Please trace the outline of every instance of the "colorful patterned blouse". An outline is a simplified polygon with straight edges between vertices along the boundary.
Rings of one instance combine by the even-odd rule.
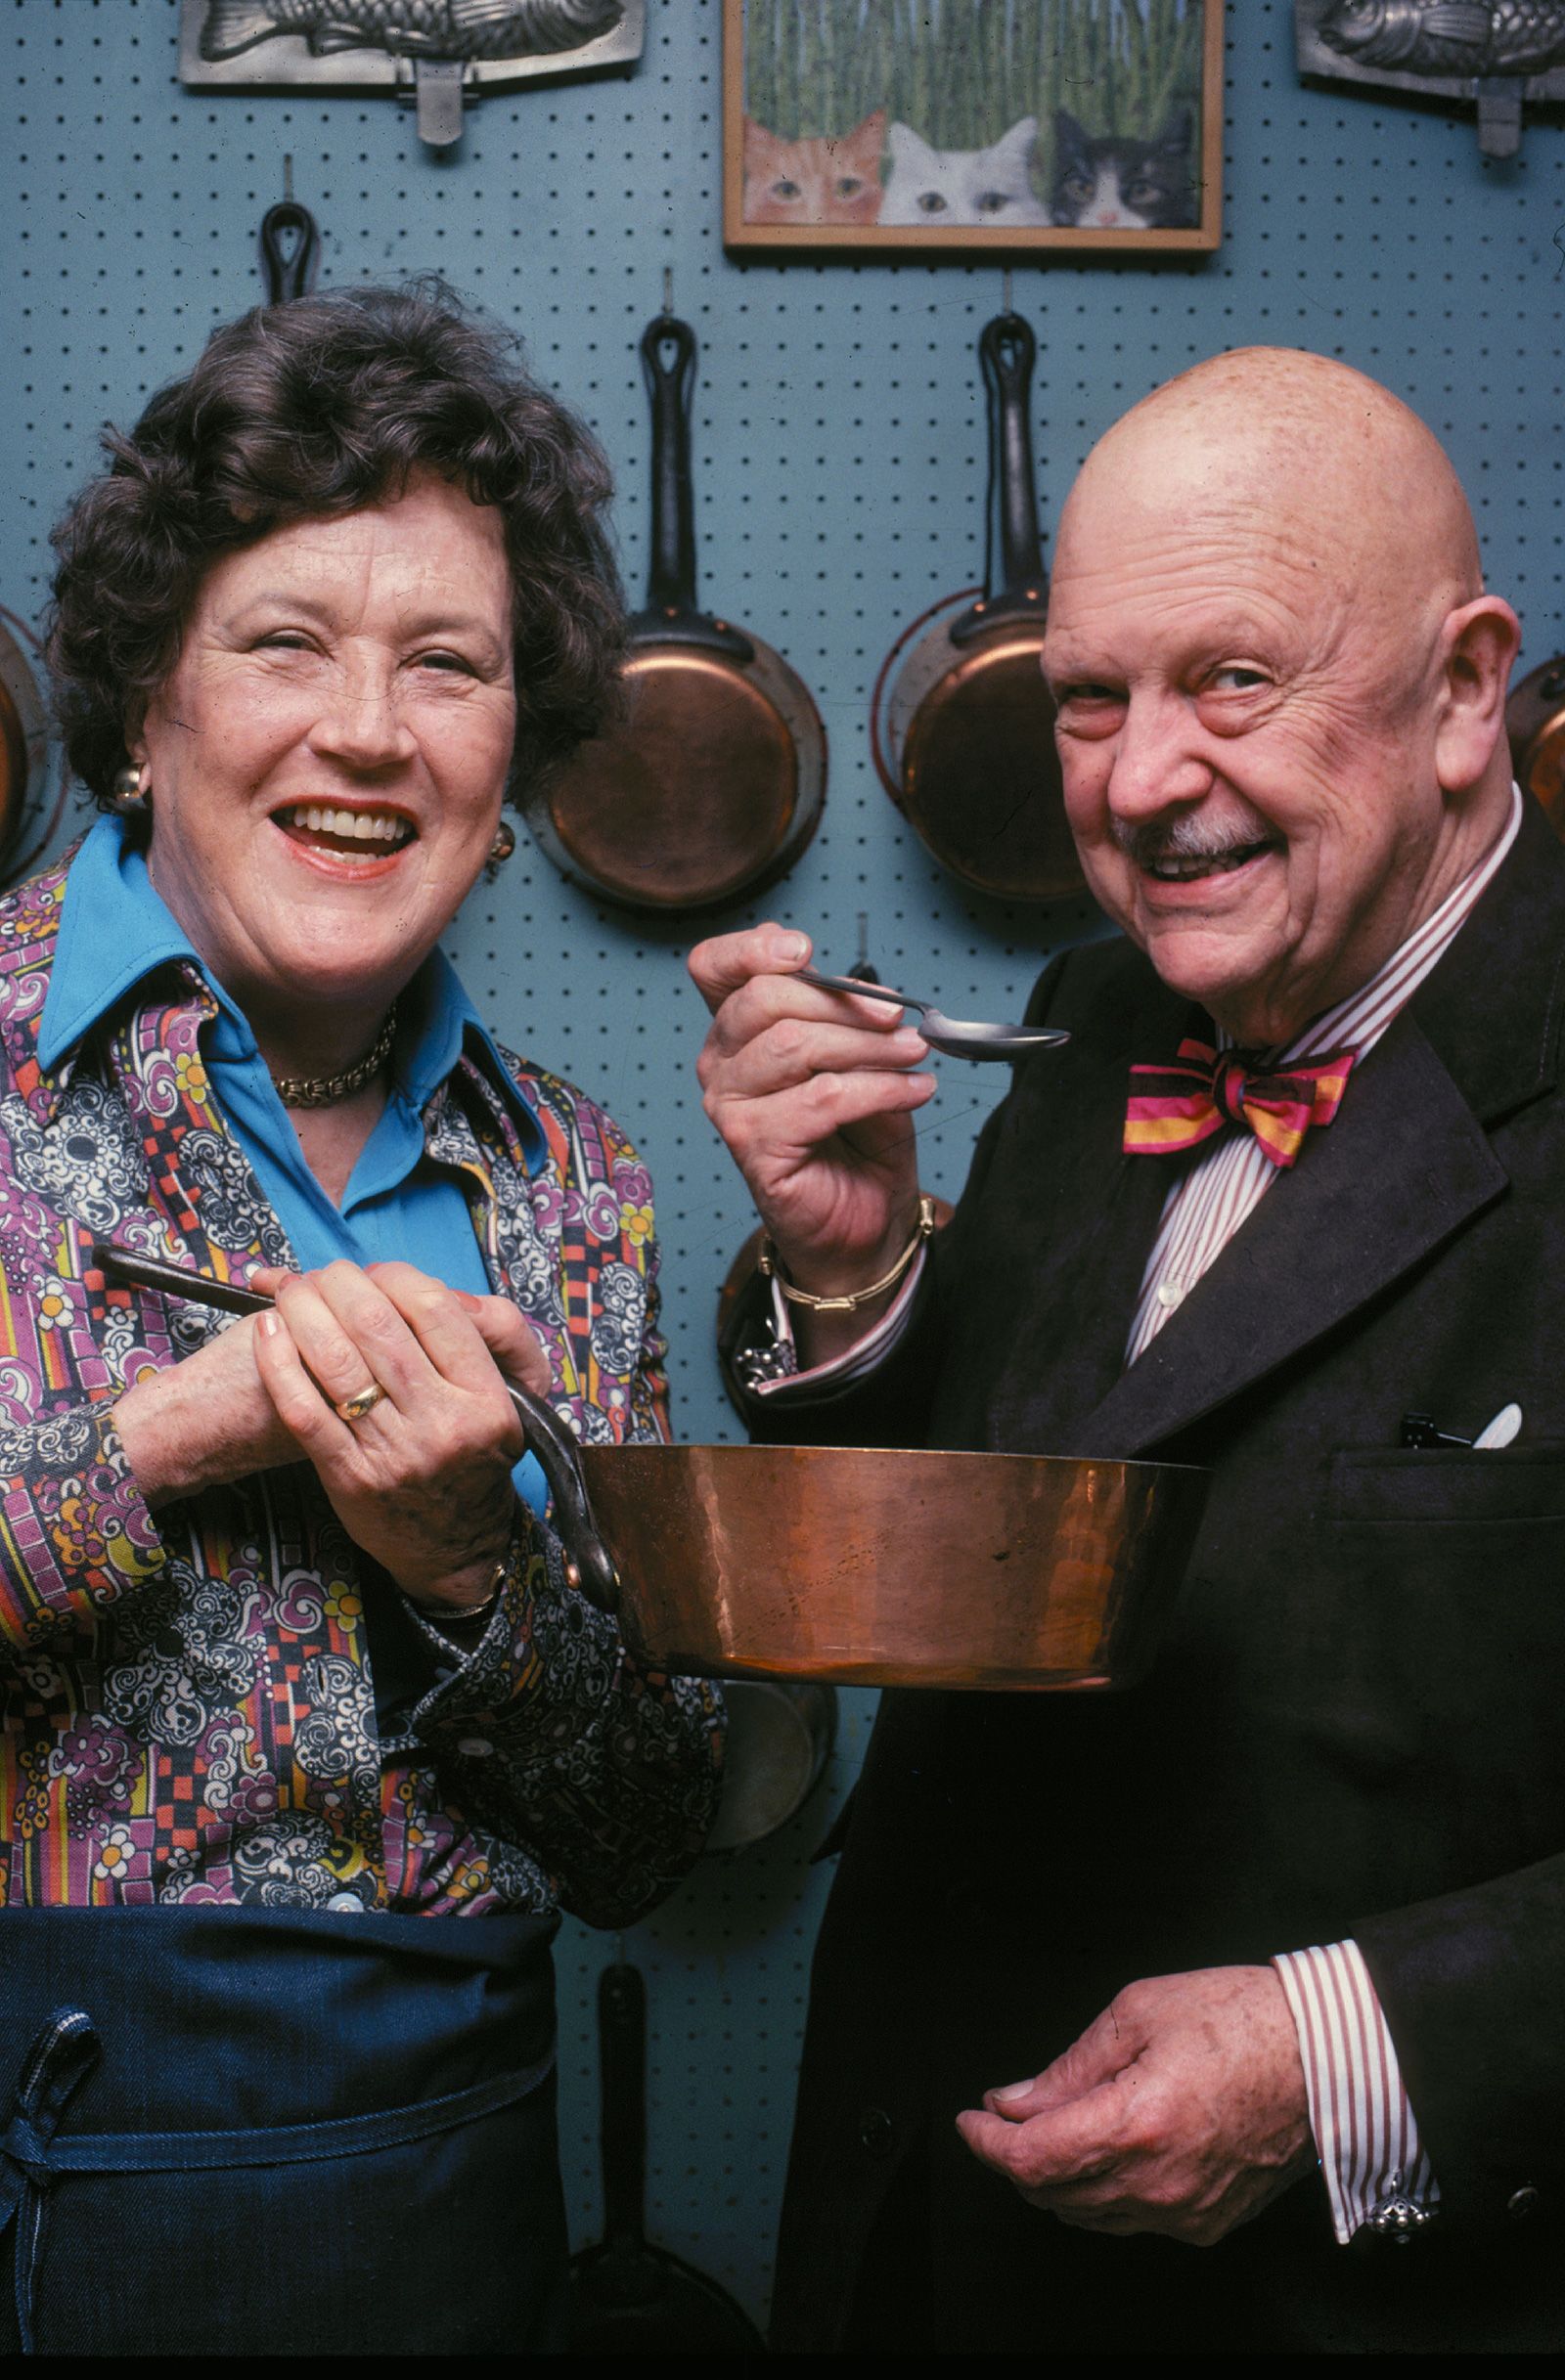
[[[697,1854],[715,1800],[722,1711],[710,1687],[638,1669],[608,1621],[564,1586],[558,1543],[519,1504],[506,1593],[478,1647],[459,1654],[353,1547],[304,1464],[148,1512],[111,1418],[124,1386],[201,1346],[221,1321],[199,1306],[107,1287],[90,1262],[93,1237],[111,1233],[153,1255],[234,1282],[292,1255],[249,1165],[210,1095],[199,1039],[217,1004],[196,969],[173,963],[138,985],[120,1009],[45,1072],[36,1053],[68,860],[0,899],[0,1898],[18,1904],[236,1903],[440,1914],[566,1908],[599,1924],[623,1923],[665,1892]],[[508,1099],[466,1053],[423,1110],[427,1154],[460,1173],[491,1283],[523,1311],[550,1355],[555,1408],[593,1443],[667,1436],[649,1177],[609,1118],[562,1081],[508,1058],[514,1084],[543,1131],[548,1160],[531,1168]]]

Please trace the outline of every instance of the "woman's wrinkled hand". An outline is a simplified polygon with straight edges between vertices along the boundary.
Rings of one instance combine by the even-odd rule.
[[[460,1610],[484,1599],[511,1541],[515,1502],[511,1472],[525,1450],[525,1438],[502,1373],[537,1389],[547,1388],[547,1362],[529,1326],[506,1300],[468,1298],[403,1262],[359,1268],[343,1260],[315,1273],[279,1279],[274,1310],[257,1319],[256,1371],[296,1452],[311,1463],[348,1535],[411,1596]],[[344,1421],[335,1409],[373,1387],[383,1393],[360,1419]]]
[[[278,1300],[273,1311],[237,1322],[182,1363],[142,1380],[117,1402],[115,1421],[142,1492],[153,1507],[301,1458],[311,1463],[348,1535],[413,1596],[460,1609],[482,1601],[511,1538],[514,1501],[511,1474],[525,1445],[506,1379],[544,1394],[549,1388],[548,1360],[534,1333],[508,1300],[455,1291],[403,1262],[361,1268],[343,1260],[308,1276],[259,1270],[251,1285]],[[334,1409],[374,1384],[385,1392],[362,1420],[346,1423]]]
[[[817,1295],[849,1295],[887,1269],[906,1245],[917,1219],[918,1191],[913,1115],[936,1089],[934,1076],[916,1071],[928,1046],[887,1004],[822,992],[795,980],[812,948],[806,936],[770,923],[700,943],[687,963],[714,1018],[697,1065],[707,1114],[730,1149],[791,1278]]]
[[[113,1419],[138,1486],[148,1506],[153,1509],[299,1459],[299,1449],[282,1423],[257,1372],[255,1344],[260,1315],[231,1321],[196,1352],[163,1369],[145,1373],[116,1400]]]

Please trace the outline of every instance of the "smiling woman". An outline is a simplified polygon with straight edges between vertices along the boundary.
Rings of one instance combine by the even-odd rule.
[[[62,525],[52,654],[71,760],[108,813],[65,861],[0,902],[0,1194],[6,1298],[0,1304],[0,1900],[9,1906],[0,2014],[29,2123],[76,2093],[72,2119],[106,2141],[107,2170],[50,2186],[48,2256],[40,2252],[43,2182],[28,2181],[0,2344],[77,2354],[507,2353],[555,2340],[564,2246],[554,2132],[550,1944],[560,1909],[622,1925],[663,1894],[698,1852],[713,1803],[722,1713],[708,1686],[646,1673],[570,1583],[507,1383],[530,1386],[584,1438],[656,1439],[668,1433],[648,1174],[594,1102],[492,1039],[437,946],[465,896],[507,847],[503,802],[600,726],[617,675],[623,611],[601,522],[608,477],[588,433],[442,288],[419,286],[296,299],[219,330],[188,377],[157,395]],[[93,1265],[101,1236],[275,1302],[218,1331],[203,1306],[113,1287]],[[166,2245],[108,2295],[89,2284],[104,2233],[153,2226]],[[287,2264],[252,2253],[283,2215]],[[163,2143],[156,2173],[137,2165],[149,2130]]]

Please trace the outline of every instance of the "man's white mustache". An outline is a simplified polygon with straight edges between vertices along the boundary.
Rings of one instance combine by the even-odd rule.
[[[1217,827],[1194,816],[1177,817],[1171,821],[1135,823],[1113,816],[1109,830],[1116,848],[1140,867],[1147,867],[1168,859],[1214,859],[1278,839],[1263,819],[1252,814],[1250,820],[1230,818]]]

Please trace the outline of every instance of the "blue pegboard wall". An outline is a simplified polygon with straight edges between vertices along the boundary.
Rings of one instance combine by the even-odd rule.
[[[0,149],[8,468],[0,495],[0,600],[36,622],[45,601],[48,527],[94,462],[97,431],[193,360],[211,326],[258,299],[256,229],[291,155],[293,188],[323,228],[322,282],[376,279],[432,266],[526,335],[535,366],[593,420],[620,473],[619,536],[633,588],[645,572],[647,421],[635,341],[661,302],[663,269],[702,343],[695,436],[702,595],[780,646],[813,688],[828,726],[832,764],[824,829],[764,908],[815,933],[828,964],[852,959],[862,911],[876,963],[962,1014],[1014,1012],[1048,949],[1096,929],[1087,904],[1040,915],[968,896],[930,861],[874,783],[864,734],[868,686],[897,629],[934,597],[982,574],[983,455],[975,335],[1002,296],[990,265],[735,261],[721,250],[719,0],[649,0],[646,58],[632,76],[541,86],[484,100],[447,162],[421,149],[410,115],[387,100],[195,95],[178,86],[176,0],[0,0],[0,56],[13,130]],[[1229,15],[1224,245],[1211,261],[1014,261],[1014,300],[1039,332],[1035,433],[1046,526],[1094,436],[1147,387],[1215,349],[1262,340],[1333,352],[1390,381],[1445,438],[1476,503],[1493,583],[1519,603],[1534,663],[1562,641],[1559,288],[1565,274],[1565,128],[1532,119],[1518,164],[1484,166],[1470,116],[1297,83],[1286,0],[1233,0]],[[626,1945],[648,1974],[652,2037],[650,2214],[654,2232],[764,2313],[811,1946],[827,1873],[807,1862],[863,1753],[869,1697],[847,1695],[833,1771],[808,1811],[763,1849],[709,1864]],[[686,928],[627,918],[568,888],[526,841],[497,885],[474,894],[452,944],[469,986],[504,1036],[594,1089],[638,1136],[657,1176],[678,1430],[691,1438],[734,1435],[711,1352],[715,1292],[749,1217],[701,1113],[692,1069],[705,1020],[682,971]],[[593,1979],[614,1945],[567,1926],[561,1953],[562,2127],[575,2236],[600,2226]],[[951,1063],[923,1138],[929,1186],[955,1194],[992,1087]]]

